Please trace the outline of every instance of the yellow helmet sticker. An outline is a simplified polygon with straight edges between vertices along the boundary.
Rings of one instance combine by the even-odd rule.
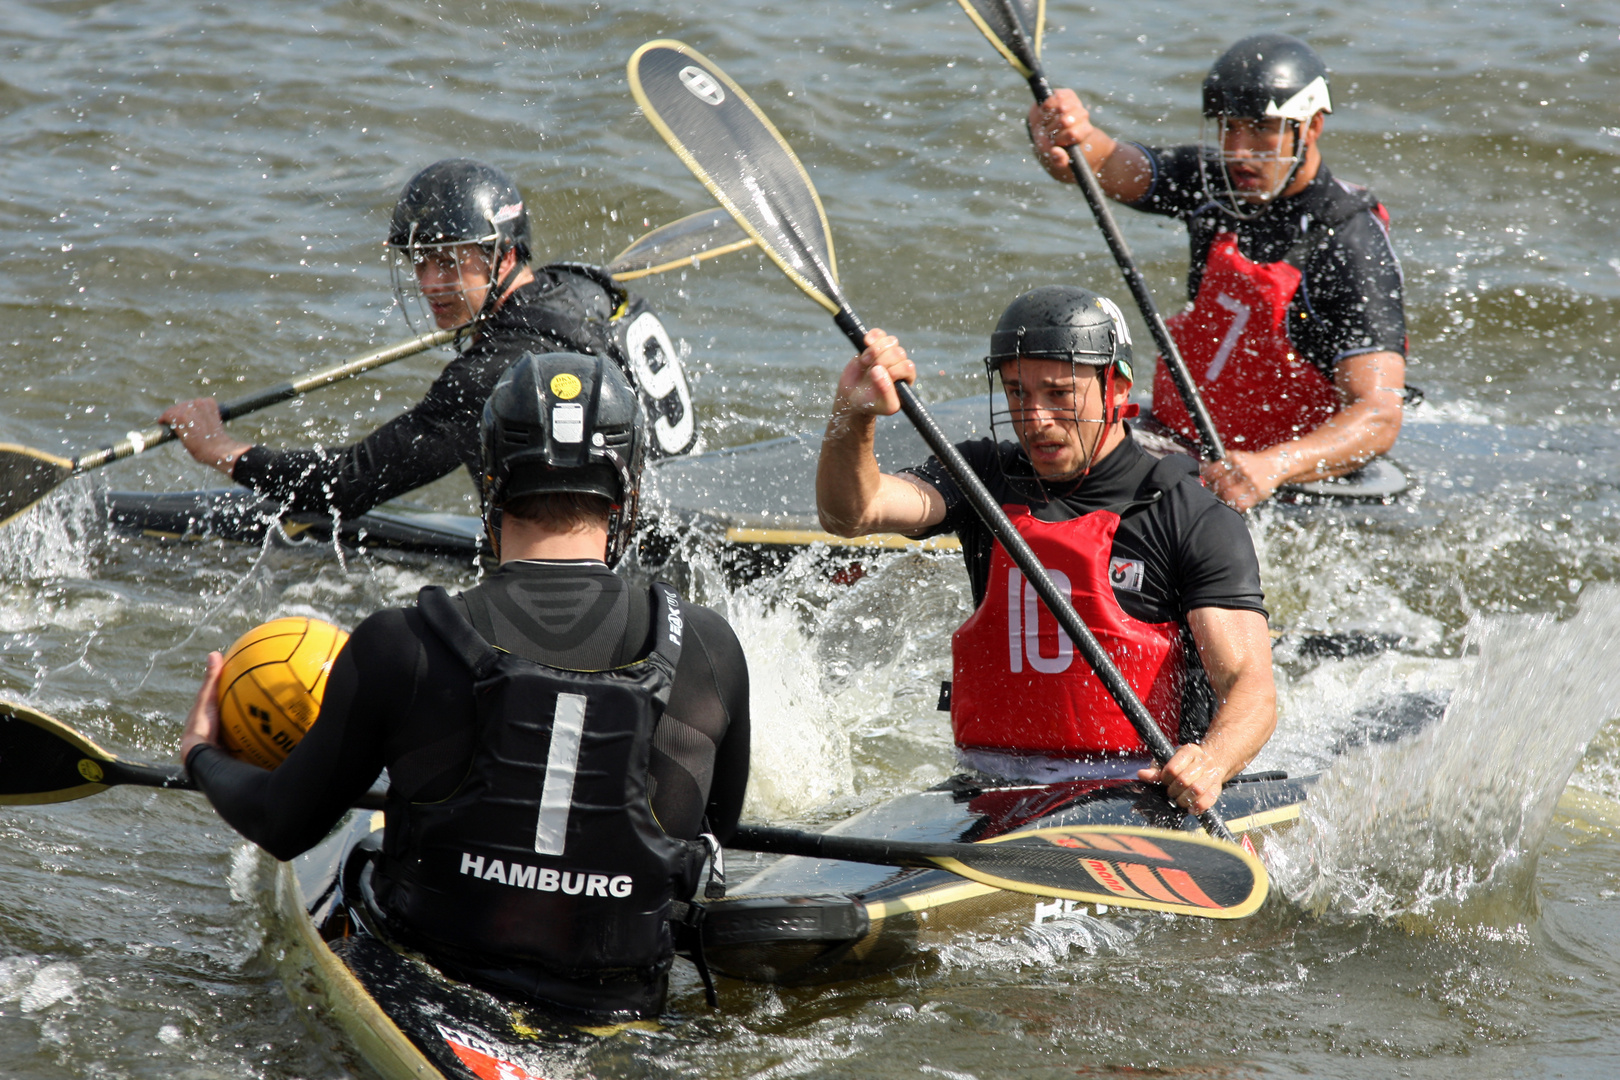
[[[578,396],[582,388],[581,380],[575,375],[566,372],[555,375],[550,381],[549,386],[552,395],[561,400],[569,400]]]

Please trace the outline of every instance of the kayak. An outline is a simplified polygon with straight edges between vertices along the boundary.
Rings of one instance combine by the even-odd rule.
[[[358,901],[368,859],[349,857],[382,829],[382,813],[357,810],[326,840],[292,862],[279,864],[275,885],[276,907],[289,939],[278,963],[291,998],[337,1027],[349,1048],[384,1078],[443,1077],[450,1080],[539,1078],[567,1068],[581,1039],[612,1034],[620,1027],[577,1027],[539,1010],[448,978],[427,962],[368,931],[366,906]],[[740,979],[788,985],[810,984],[873,975],[914,958],[924,949],[972,934],[1013,934],[1091,905],[1007,892],[939,870],[904,869],[786,856],[740,885],[725,899],[703,900],[702,953],[711,971]],[[999,786],[960,775],[928,791],[904,795],[862,812],[829,830],[833,834],[898,839],[976,841],[1030,828],[1082,824],[1198,829],[1197,823],[1165,800],[1162,790],[1136,781],[1111,780]],[[1235,833],[1285,824],[1297,818],[1311,781],[1268,772],[1234,779],[1217,805]]]
[[[354,871],[363,863],[348,856],[383,827],[382,812],[360,811],[351,814],[329,838],[291,862],[278,864],[274,902],[287,939],[277,958],[282,977],[292,1001],[337,1029],[347,1055],[357,1057],[386,1080],[537,1080],[571,1072],[568,1050],[584,1036],[611,1035],[618,1027],[574,1027],[544,1012],[450,979],[426,962],[368,933],[344,898],[358,889]]]
[[[642,514],[654,523],[644,542],[644,555],[656,566],[690,538],[722,544],[745,577],[778,568],[799,549],[813,548],[835,559],[844,549],[959,552],[958,538],[944,535],[921,541],[889,533],[844,539],[820,529],[813,487],[820,447],[819,434],[803,433],[741,447],[661,459],[649,465]],[[240,487],[171,493],[111,492],[100,496],[108,521],[117,532],[170,540],[221,539],[259,544],[268,536],[277,546],[323,548],[336,542],[350,548],[399,550],[466,560],[478,557],[485,546],[478,517],[390,506],[336,522],[326,514],[282,513],[277,503]],[[1351,475],[1279,489],[1278,502],[1306,504],[1388,502],[1409,488],[1411,480],[1396,463],[1380,457]],[[910,425],[895,416],[879,420],[875,449],[880,463],[890,470],[925,461],[930,453]],[[989,403],[983,395],[947,401],[930,410],[953,442],[989,435]],[[1187,448],[1148,423],[1132,427],[1133,437],[1151,453],[1187,452]]]

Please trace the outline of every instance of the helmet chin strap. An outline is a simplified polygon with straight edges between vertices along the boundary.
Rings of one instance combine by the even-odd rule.
[[[496,283],[494,276],[507,253],[516,251],[515,247],[502,248],[498,241],[491,259],[491,284],[479,311],[475,317],[474,322],[481,322],[495,311],[506,295],[508,290],[524,268],[523,261],[515,257],[512,269]]]

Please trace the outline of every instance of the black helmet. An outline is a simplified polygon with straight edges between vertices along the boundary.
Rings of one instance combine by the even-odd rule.
[[[387,245],[402,249],[446,243],[476,243],[493,248],[499,257],[507,249],[516,250],[520,266],[530,258],[529,220],[520,191],[506,173],[494,166],[468,159],[446,159],[424,168],[407,183],[393,210]]]
[[[1004,311],[991,337],[991,347],[987,362],[992,371],[1002,362],[1020,357],[1065,360],[1101,367],[1112,364],[1117,373],[1132,380],[1131,338],[1122,313],[1112,300],[1077,286],[1048,285],[1023,293]]]
[[[603,496],[615,507],[609,526],[607,561],[613,565],[626,551],[635,526],[640,480],[646,452],[646,419],[638,395],[617,363],[600,357],[570,353],[527,354],[507,369],[498,381],[484,406],[480,435],[485,517],[498,537],[500,507],[514,499],[534,494],[573,493]]]
[[[1256,119],[1275,117],[1302,122],[1308,121],[1318,112],[1332,112],[1326,66],[1318,54],[1305,42],[1286,34],[1264,33],[1241,39],[1216,61],[1203,82],[1203,114],[1210,118],[1222,116]]]

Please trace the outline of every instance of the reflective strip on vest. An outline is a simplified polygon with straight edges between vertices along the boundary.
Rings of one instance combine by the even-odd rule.
[[[557,696],[543,789],[538,817],[534,849],[539,854],[564,855],[569,813],[572,803],[580,745],[585,720],[587,697],[577,694],[564,693]]]
[[[1240,254],[1236,233],[1225,232],[1212,242],[1197,296],[1190,307],[1169,320],[1167,324],[1222,439],[1232,450],[1257,451],[1301,436],[1321,425],[1341,408],[1340,395],[1331,380],[1296,351],[1287,334],[1288,309],[1303,278],[1298,268],[1286,262],[1258,264]],[[1197,432],[1162,358],[1154,378],[1153,417],[1196,443]]]

